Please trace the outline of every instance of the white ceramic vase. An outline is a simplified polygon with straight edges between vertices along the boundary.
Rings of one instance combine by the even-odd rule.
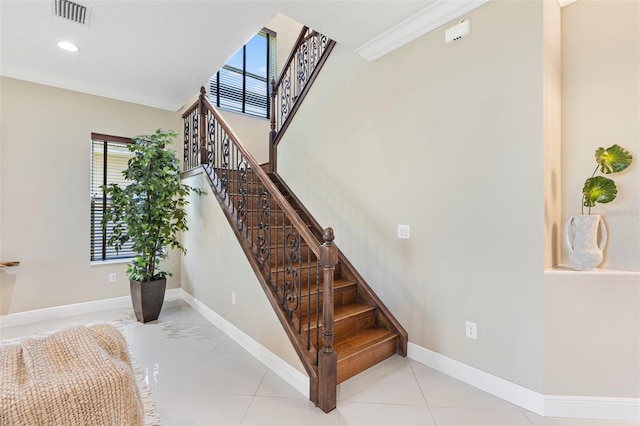
[[[582,215],[571,217],[564,227],[564,236],[566,245],[572,265],[575,270],[582,271],[595,270],[602,261],[603,257],[603,251],[607,241],[607,234],[606,227],[601,215]],[[598,228],[601,227],[601,237],[599,245],[598,243]]]

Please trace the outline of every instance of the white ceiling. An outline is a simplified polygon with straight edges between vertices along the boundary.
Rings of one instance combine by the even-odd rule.
[[[90,8],[89,24],[84,26],[52,15],[52,0],[0,0],[0,75],[175,111],[184,105],[229,57],[279,12],[325,34],[368,59],[372,60],[479,5],[488,0],[362,0],[340,1],[320,0],[274,1],[266,0],[250,1],[238,0],[230,1],[208,0],[193,1],[119,0],[76,0],[81,4]],[[74,54],[60,50],[55,44],[62,39],[72,41],[82,50]]]

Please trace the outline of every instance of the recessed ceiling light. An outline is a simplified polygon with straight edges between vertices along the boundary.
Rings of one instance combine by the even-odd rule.
[[[71,52],[77,52],[80,50],[77,46],[70,42],[66,41],[61,41],[56,44],[62,49]]]

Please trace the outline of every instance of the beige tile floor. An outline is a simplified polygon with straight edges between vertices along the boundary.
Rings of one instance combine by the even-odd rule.
[[[183,425],[289,425],[374,426],[378,425],[499,426],[640,426],[634,422],[540,417],[410,359],[395,356],[340,385],[337,409],[326,415],[314,406],[307,399],[181,300],[166,301],[159,320],[145,325],[136,322],[131,309],[117,309],[44,322],[38,322],[1,329],[0,339],[5,339],[92,322],[118,320],[130,346],[131,351],[144,373],[164,426]]]

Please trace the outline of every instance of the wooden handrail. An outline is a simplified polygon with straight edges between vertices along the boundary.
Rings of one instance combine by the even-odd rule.
[[[202,92],[205,88],[201,88],[200,102],[207,108],[220,124],[223,129],[234,143],[242,154],[248,161],[253,171],[258,177],[261,182],[268,190],[272,197],[283,211],[298,231],[302,238],[309,246],[316,256],[320,256],[320,243],[304,222],[275,185],[267,175],[258,162],[240,141],[239,137],[235,133],[214,106],[210,102]]]
[[[20,266],[20,261],[0,261],[0,268],[11,267],[15,267]]]

